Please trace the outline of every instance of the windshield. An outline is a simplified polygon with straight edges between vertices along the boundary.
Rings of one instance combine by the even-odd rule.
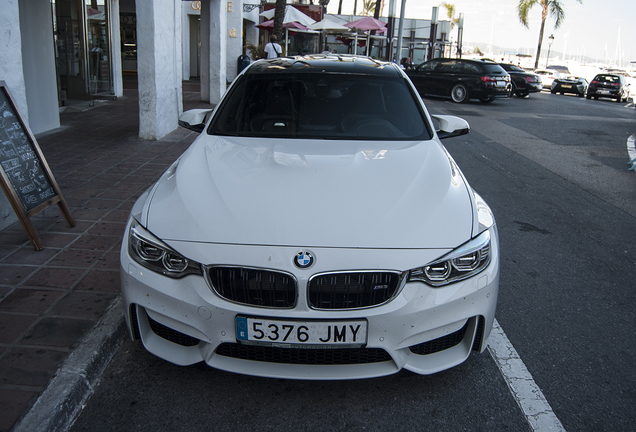
[[[496,64],[482,64],[485,69],[487,74],[494,75],[507,75],[507,74],[504,69],[500,66]]]
[[[605,83],[620,83],[620,77],[615,75],[597,75],[595,78],[597,81]]]
[[[522,68],[515,65],[509,64],[505,64],[507,65],[501,65],[504,69],[508,71],[525,72]]]
[[[208,129],[208,134],[250,137],[373,140],[428,140],[432,137],[426,118],[411,89],[402,77],[395,77],[349,74],[305,73],[246,74],[234,85],[217,112]]]

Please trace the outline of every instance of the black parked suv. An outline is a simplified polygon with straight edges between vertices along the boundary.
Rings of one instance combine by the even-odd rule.
[[[485,103],[491,102],[497,97],[509,97],[512,87],[509,74],[495,62],[487,60],[451,59],[439,58],[422,63],[415,68],[405,71],[421,95],[449,96],[454,102],[460,103],[467,102],[471,98],[476,98]]]
[[[589,84],[586,96],[587,99],[603,97],[616,99],[617,102],[627,101],[630,94],[630,86],[622,75],[610,74],[597,74]]]
[[[541,76],[533,73],[528,72],[520,67],[513,64],[499,63],[499,64],[510,76],[512,84],[512,92],[519,97],[526,97],[533,92],[540,92],[543,87]]]

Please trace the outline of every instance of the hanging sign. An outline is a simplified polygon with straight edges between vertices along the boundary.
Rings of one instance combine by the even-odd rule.
[[[54,204],[58,205],[69,227],[75,226],[75,222],[59,188],[36,140],[27,124],[24,120],[5,82],[0,80],[0,184],[20,221],[36,250],[42,250],[42,241],[29,218]]]

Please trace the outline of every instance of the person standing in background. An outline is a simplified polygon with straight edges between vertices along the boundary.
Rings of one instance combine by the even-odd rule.
[[[270,43],[266,44],[264,50],[267,55],[267,59],[280,57],[282,53],[282,48],[277,42],[278,39],[276,35],[272,35],[270,38]]]

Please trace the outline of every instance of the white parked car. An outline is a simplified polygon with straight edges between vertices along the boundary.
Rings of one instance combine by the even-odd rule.
[[[493,324],[499,285],[499,244],[495,220],[489,207],[469,184],[439,139],[469,133],[467,122],[453,116],[434,116],[436,128],[414,86],[397,65],[354,56],[319,55],[256,61],[241,73],[211,116],[204,109],[183,113],[180,124],[202,132],[192,145],[133,206],[121,251],[121,282],[126,318],[132,338],[141,340],[148,351],[178,365],[204,362],[215,368],[249,375],[302,379],[347,379],[383,376],[405,369],[426,375],[463,363],[473,351],[483,352]]]
[[[556,70],[552,69],[535,69],[534,73],[541,76],[544,89],[550,90],[552,86],[554,79],[561,77],[561,73]]]

